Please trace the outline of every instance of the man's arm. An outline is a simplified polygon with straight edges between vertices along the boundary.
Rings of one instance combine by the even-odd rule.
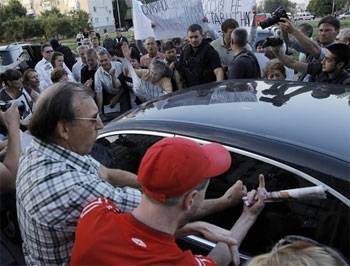
[[[204,200],[202,204],[198,210],[193,218],[195,220],[226,209],[237,205],[242,203],[242,197],[246,195],[247,193],[246,187],[244,186],[242,181],[238,180],[234,185],[230,187],[222,197],[215,199],[208,199]]]
[[[292,22],[289,19],[285,18],[281,18],[282,22],[279,23],[279,25],[283,31],[293,35],[299,42],[302,47],[312,56],[316,58],[319,58],[321,54],[321,48],[316,42],[309,38],[296,28]]]
[[[224,73],[222,68],[221,67],[219,68],[214,69],[214,73],[216,77],[216,81],[222,81],[224,78]]]
[[[103,179],[104,179],[108,182],[115,187],[122,187],[126,186],[141,190],[141,186],[136,180],[137,176],[134,174],[130,172],[118,169],[114,169],[108,168],[102,165],[100,165],[100,167],[98,171],[99,176]]]
[[[16,176],[18,168],[19,159],[21,151],[20,133],[19,130],[20,119],[18,109],[16,103],[12,103],[9,109],[4,112],[0,111],[0,121],[7,129],[8,133],[8,137],[7,150],[3,163],[0,163],[0,187],[1,191],[7,190],[11,190],[15,189]]]
[[[276,57],[280,60],[280,62],[286,66],[295,70],[302,73],[307,73],[308,64],[306,63],[297,61],[286,55],[280,48],[281,47],[272,47],[272,51]]]
[[[250,206],[244,205],[242,214],[236,222],[231,229],[231,235],[233,239],[238,243],[233,246],[229,246],[226,244],[221,242],[217,244],[213,250],[207,256],[211,258],[219,265],[228,265],[232,260],[234,265],[239,265],[239,258],[238,249],[252,225],[254,224],[258,216],[264,207],[264,202],[266,191],[265,187],[264,176],[260,174],[259,177],[259,187],[257,191],[253,190],[248,193],[248,199]]]

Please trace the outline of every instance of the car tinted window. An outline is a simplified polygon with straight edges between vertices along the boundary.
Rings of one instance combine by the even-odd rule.
[[[263,211],[258,218],[255,224],[251,229],[241,246],[240,251],[251,256],[270,250],[271,246],[286,235],[290,234],[307,236],[323,244],[334,247],[342,252],[344,256],[349,257],[349,207],[331,195],[327,195],[327,199],[267,203]],[[266,187],[268,191],[274,191],[304,187],[314,186],[316,185],[295,174],[273,165],[243,155],[232,153],[232,164],[230,170],[222,176],[211,179],[207,192],[207,198],[215,198],[220,196],[232,185],[238,180],[242,180],[249,190],[257,188],[258,184],[258,175],[261,173],[265,175]],[[241,213],[241,207],[237,207],[212,216],[207,218],[208,221],[229,229]]]
[[[298,201],[291,201],[268,203],[249,232],[241,246],[240,251],[245,254],[251,256],[270,250],[271,246],[286,235],[291,234],[307,236],[319,242],[337,249],[341,251],[345,257],[349,258],[349,207],[333,196],[328,194],[327,199]],[[207,192],[206,198],[216,198],[221,196],[238,180],[242,180],[249,190],[254,189],[258,186],[258,176],[261,172],[265,176],[267,191],[274,191],[304,187],[316,185],[306,180],[299,175],[281,168],[281,164],[277,166],[271,162],[267,163],[263,161],[231,151],[232,163],[230,168],[225,174],[211,179]],[[98,139],[93,148],[91,155],[107,167],[118,168],[130,171],[136,174],[141,160],[148,147],[163,137],[161,136],[138,134],[118,134]],[[225,228],[230,229],[241,213],[242,207],[241,205],[204,218],[204,220]],[[196,250],[198,246],[190,246],[192,250]]]

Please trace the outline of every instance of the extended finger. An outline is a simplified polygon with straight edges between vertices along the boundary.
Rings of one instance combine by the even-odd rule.
[[[265,188],[265,182],[264,175],[263,174],[259,174],[259,188]]]

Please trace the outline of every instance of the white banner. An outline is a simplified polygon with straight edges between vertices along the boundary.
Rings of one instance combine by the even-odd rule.
[[[180,37],[186,37],[188,26],[192,24],[199,24],[203,27],[203,31],[207,31],[208,29],[220,31],[222,22],[229,18],[234,18],[242,26],[246,27],[251,25],[252,17],[252,7],[256,4],[256,0],[168,0],[159,0],[155,2],[147,4],[141,4],[138,0],[133,0],[133,20],[136,39],[144,39],[150,36],[154,36],[155,38],[160,40],[169,38]],[[202,22],[204,17],[208,19],[207,23]],[[152,23],[155,26],[152,28]]]

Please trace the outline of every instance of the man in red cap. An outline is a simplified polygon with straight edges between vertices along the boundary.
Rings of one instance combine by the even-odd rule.
[[[133,212],[121,214],[117,207],[111,200],[104,198],[99,198],[89,203],[84,209],[81,215],[77,226],[74,245],[71,260],[71,265],[203,265],[229,264],[232,260],[236,266],[239,262],[237,249],[249,229],[264,206],[264,177],[260,175],[260,183],[258,191],[252,191],[248,193],[248,200],[251,205],[244,207],[242,214],[230,231],[202,222],[188,223],[202,204],[210,178],[224,173],[229,169],[231,162],[230,154],[222,145],[215,143],[201,145],[191,140],[183,138],[173,137],[160,140],[148,149],[141,162],[137,179],[144,191],[140,205]],[[175,242],[175,237],[183,236],[189,234],[202,234],[211,241],[220,242],[207,256],[193,255],[190,251],[182,251]]]

